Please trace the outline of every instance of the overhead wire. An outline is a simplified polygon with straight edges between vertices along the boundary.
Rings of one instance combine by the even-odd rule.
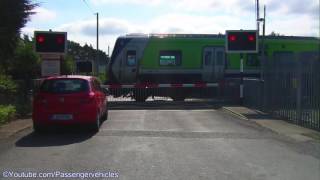
[[[83,3],[84,1],[84,3],[92,13],[96,13],[95,12],[93,9],[86,0],[82,0]]]

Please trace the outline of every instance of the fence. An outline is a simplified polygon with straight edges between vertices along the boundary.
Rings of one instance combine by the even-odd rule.
[[[239,92],[238,87],[238,80],[229,80],[224,82],[216,83],[207,83],[185,84],[141,84],[121,85],[117,84],[109,85],[102,86],[109,89],[109,94],[108,98],[109,102],[121,102],[136,101],[140,102],[147,101],[211,101],[221,100],[228,101],[237,101]]]
[[[320,61],[318,53],[304,53],[294,54],[286,52],[288,53],[283,53],[275,54],[273,58],[265,61],[264,66],[263,80],[253,79],[245,79],[244,84],[244,101],[245,105],[254,108],[270,113],[278,117],[285,119],[290,122],[306,127],[320,130]]]
[[[109,89],[110,94],[108,97],[109,102],[130,101],[136,101],[140,102],[145,101],[180,101],[184,100],[188,101],[196,99],[212,97],[217,93],[217,84],[135,84],[127,85],[109,85],[103,86]]]
[[[142,102],[147,101],[199,101],[211,101],[222,100],[225,102],[237,103],[239,100],[239,79],[227,79],[218,83],[212,83],[176,84],[159,84],[149,83],[127,84],[114,84],[102,85],[102,87],[109,90],[108,96],[108,100],[110,103],[115,102],[133,102],[138,101]],[[35,79],[33,83],[33,88],[35,94],[40,86],[43,79]]]

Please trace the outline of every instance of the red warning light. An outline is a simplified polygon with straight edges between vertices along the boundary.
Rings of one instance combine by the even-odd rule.
[[[258,32],[255,30],[227,30],[226,33],[226,49],[227,53],[257,53],[258,51]]]
[[[63,54],[66,53],[67,39],[67,33],[65,32],[61,32],[41,31],[35,31],[35,36],[34,34],[35,40],[35,51],[38,53],[59,53]]]
[[[59,44],[63,44],[64,42],[64,37],[59,36],[58,38],[57,36],[56,42]]]
[[[237,37],[236,35],[230,35],[229,37],[229,41],[236,41]]]
[[[39,43],[43,43],[45,40],[44,36],[38,36],[37,39],[38,44]]]
[[[249,35],[248,38],[249,41],[254,41],[255,40],[255,36],[251,35]]]

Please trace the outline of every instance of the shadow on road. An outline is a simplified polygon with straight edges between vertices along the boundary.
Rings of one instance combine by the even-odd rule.
[[[59,146],[68,145],[85,141],[91,138],[91,137],[96,134],[94,132],[84,131],[81,129],[67,128],[69,129],[52,129],[45,133],[41,133],[41,134],[33,132],[30,133],[16,141],[15,145],[18,147],[42,147]]]
[[[158,100],[160,101],[149,101],[141,103],[137,102],[128,102],[130,101],[124,102],[126,101],[111,102],[107,103],[110,110],[188,110],[209,109],[218,109],[222,107],[224,105],[228,104],[228,102],[218,101],[186,101],[182,102],[172,101],[164,101]]]

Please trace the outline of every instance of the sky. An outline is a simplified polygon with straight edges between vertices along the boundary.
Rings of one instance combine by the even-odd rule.
[[[79,43],[82,45],[87,44],[96,47],[96,16],[94,13],[99,12],[99,29],[100,33],[99,46],[101,50],[107,52],[109,45],[111,54],[116,38],[122,35],[133,33],[173,33],[212,34],[225,33],[226,30],[245,29],[256,29],[255,0],[31,0],[40,5],[34,10],[36,14],[32,15],[26,26],[22,29],[22,33],[32,36],[35,30],[67,31],[68,35],[68,39]],[[319,0],[260,0],[261,11],[260,12],[261,18],[263,15],[263,5],[267,6],[266,21],[266,34],[270,34],[272,31],[278,33],[285,35],[302,36],[312,36],[319,37],[320,29],[319,25],[320,19]]]

